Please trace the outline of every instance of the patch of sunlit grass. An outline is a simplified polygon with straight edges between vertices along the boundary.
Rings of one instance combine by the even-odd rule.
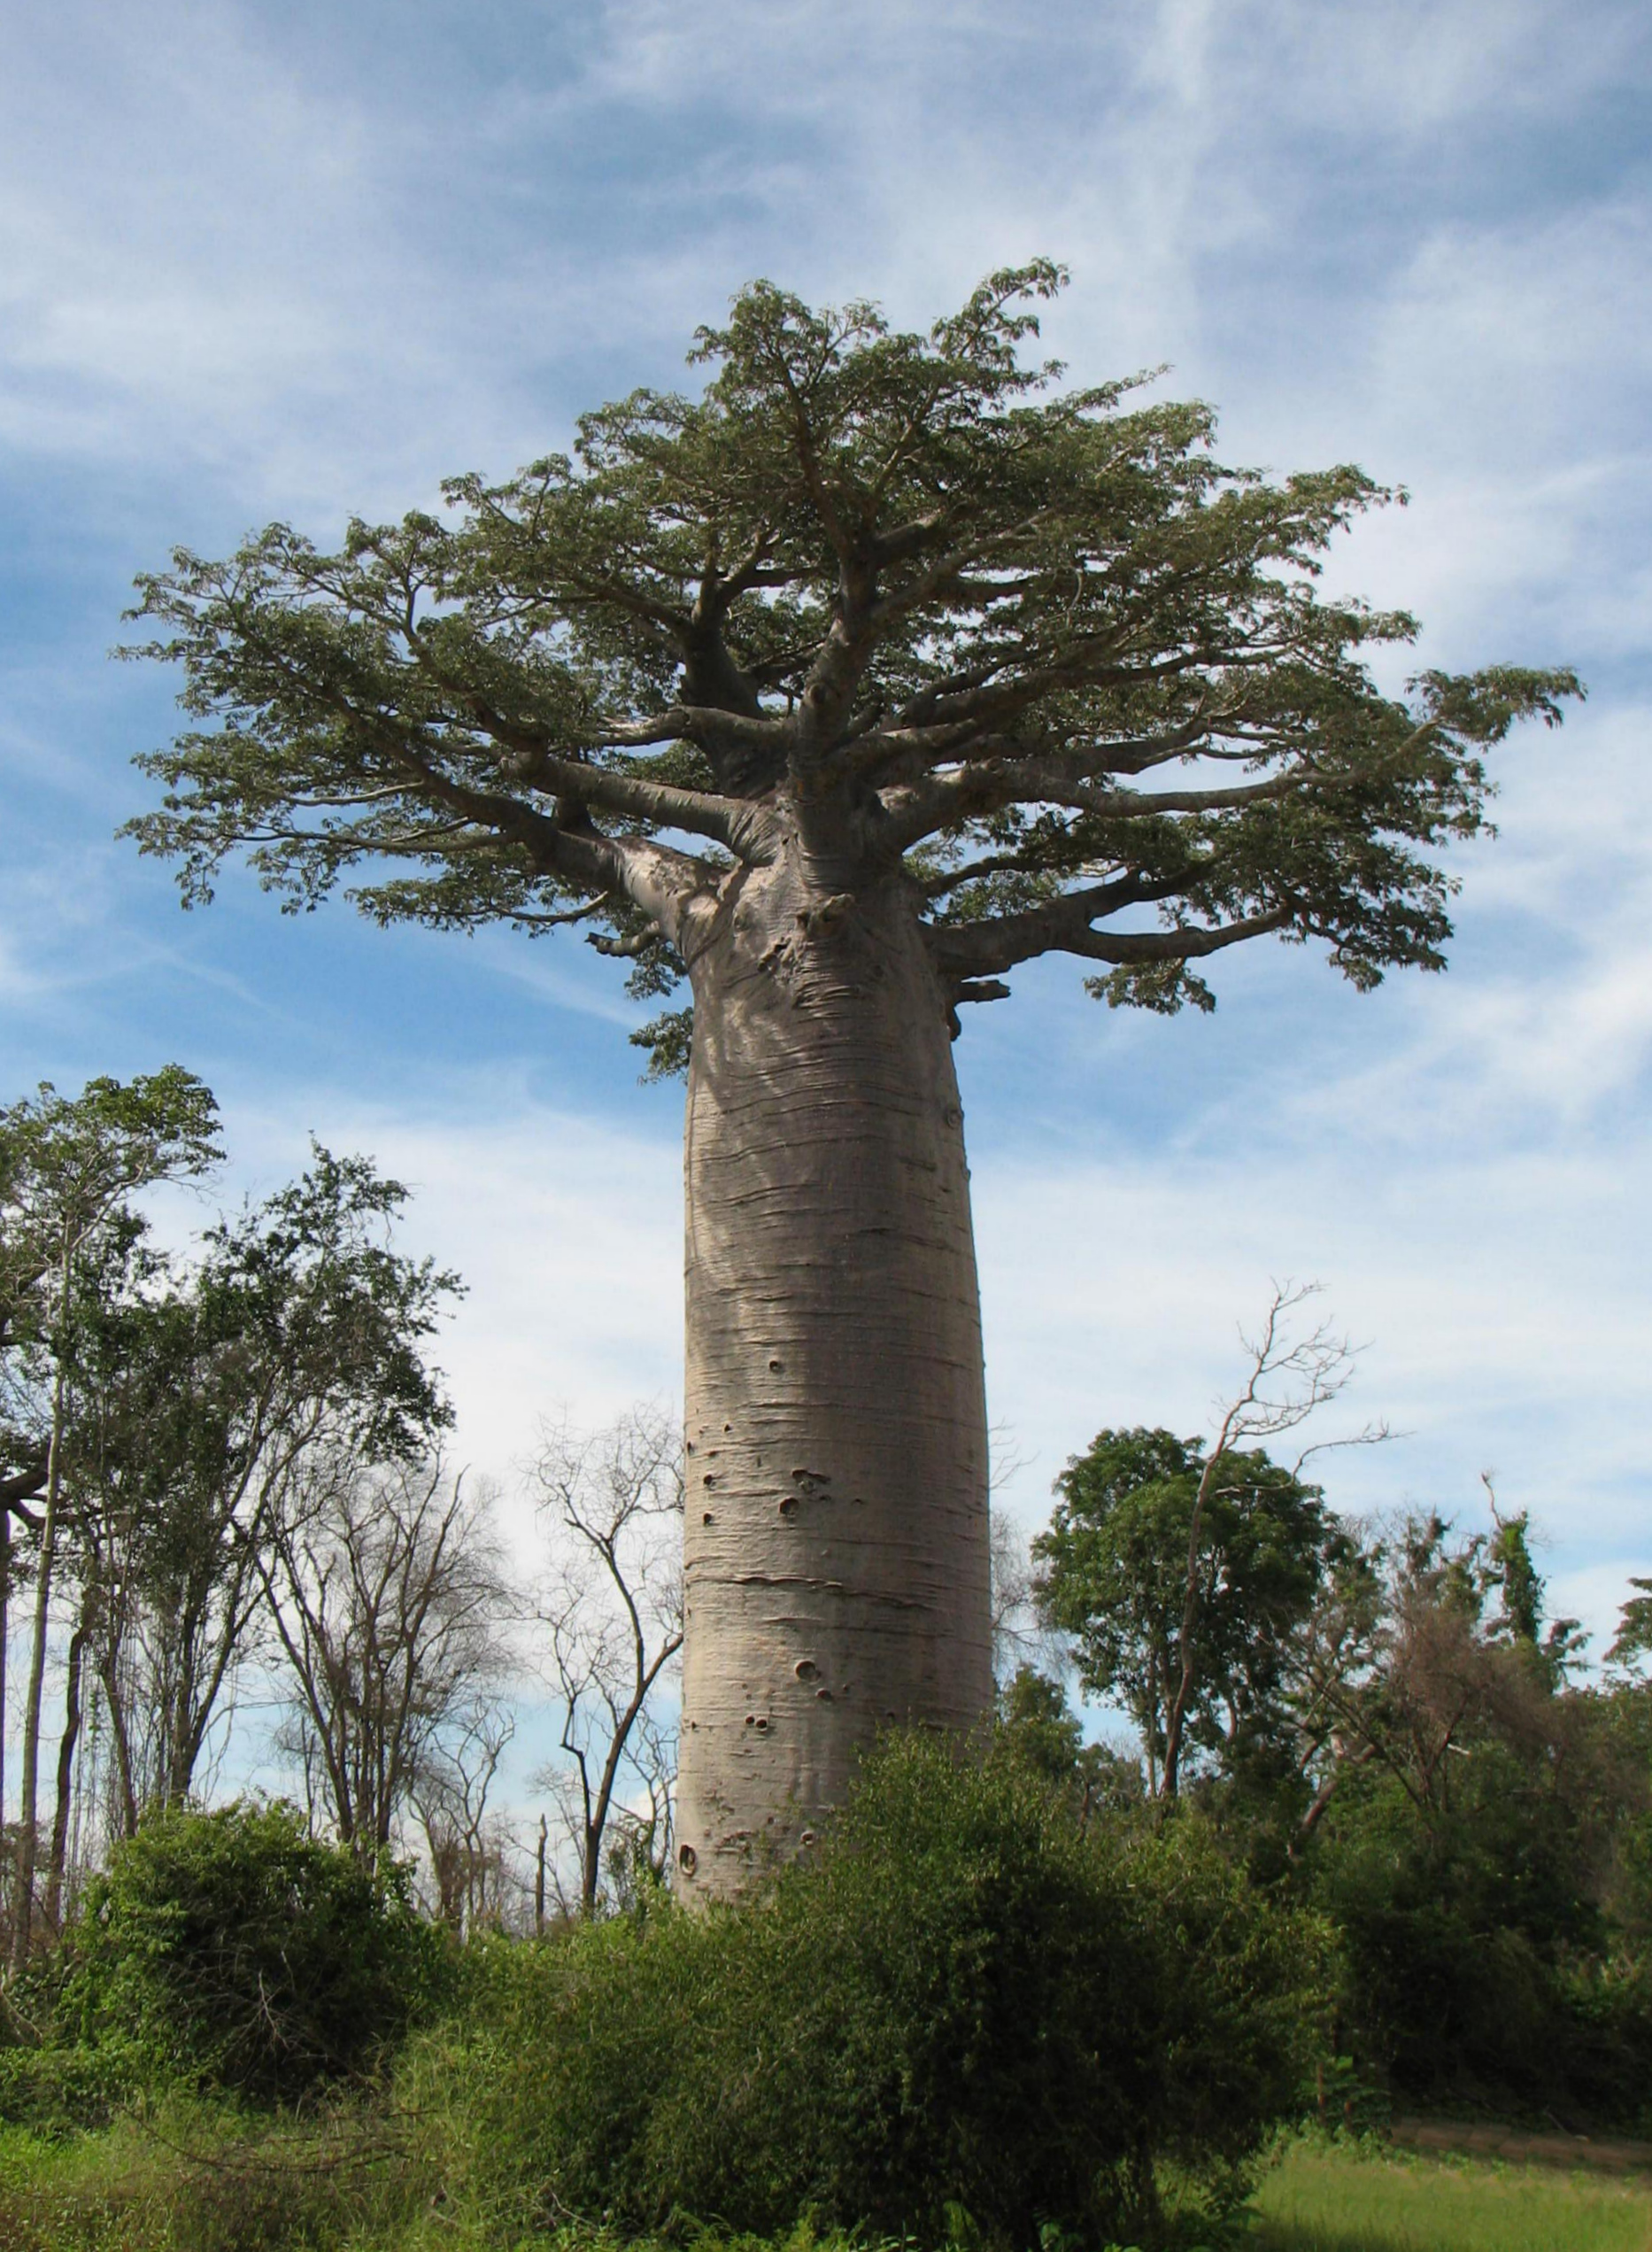
[[[1410,2157],[1303,2143],[1292,2146],[1262,2183],[1255,2199],[1254,2252],[1652,2252],[1652,2183],[1538,2167],[1449,2159]]]

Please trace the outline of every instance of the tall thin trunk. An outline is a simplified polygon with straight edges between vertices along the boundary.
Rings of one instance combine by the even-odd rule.
[[[128,1839],[135,1835],[139,1818],[138,1797],[125,1697],[118,1675],[118,1653],[106,1645],[100,1658],[99,1675],[108,1714],[120,1804],[121,1835]]]
[[[1228,1430],[1234,1411],[1231,1411],[1201,1471],[1191,1513],[1182,1612],[1179,1629],[1177,1684],[1166,1719],[1162,1794],[1169,1800],[1178,1796],[1180,1767],[1187,1715],[1196,1671],[1198,1623],[1204,1591],[1206,1561],[1200,1548],[1208,1502],[1217,1467],[1224,1456]]]
[[[47,1928],[55,1936],[60,1929],[62,1904],[73,1789],[75,1755],[81,1725],[81,1687],[84,1654],[89,1635],[89,1604],[83,1604],[81,1615],[72,1636],[67,1654],[64,1726],[58,1746],[56,1799],[44,1908]]]
[[[62,1356],[69,1300],[70,1265],[66,1255],[60,1281],[58,1358],[54,1383],[46,1485],[42,1508],[29,1669],[23,1720],[22,1760],[13,1915],[12,1961],[13,1971],[20,1971],[27,1962],[31,1938],[38,1839],[37,1835],[39,1750],[52,1577],[61,1488],[66,1405],[66,1377]]]
[[[5,1750],[8,1683],[7,1660],[9,1649],[10,1599],[12,1583],[12,1536],[10,1508],[0,1508],[0,1836],[4,1835],[5,1817]]]
[[[919,1722],[966,1731],[992,1703],[986,1425],[977,1273],[947,1001],[899,879],[849,901],[796,853],[732,878],[715,926],[691,965],[697,1011],[686,1117],[687,1265],[685,1630],[677,1873],[683,1892],[702,1897],[730,1894],[768,1862],[804,1846],[851,1783],[859,1753],[880,1727]]]

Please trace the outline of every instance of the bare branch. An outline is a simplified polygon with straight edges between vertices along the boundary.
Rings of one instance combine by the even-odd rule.
[[[545,1427],[531,1475],[555,1538],[552,1575],[540,1598],[538,1617],[549,1637],[548,1668],[563,1715],[560,1736],[566,1783],[571,1785],[581,1913],[594,1914],[601,1887],[606,1845],[625,1814],[625,1784],[642,1788],[665,1822],[675,1750],[650,1706],[656,1687],[682,1647],[681,1541],[683,1489],[679,1432],[659,1411],[637,1408],[595,1435],[580,1433],[566,1421]]]

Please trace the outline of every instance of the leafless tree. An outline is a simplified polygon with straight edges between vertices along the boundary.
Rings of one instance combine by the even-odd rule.
[[[285,1660],[291,1713],[282,1747],[297,1756],[340,1838],[368,1851],[388,1845],[421,1776],[436,1772],[444,1751],[472,1725],[477,1702],[507,1670],[506,1624],[513,1606],[500,1549],[490,1525],[491,1496],[451,1475],[438,1460],[367,1467],[346,1455],[314,1473],[260,1566],[274,1632]]]
[[[500,1821],[488,1814],[488,1803],[502,1757],[515,1734],[515,1720],[495,1696],[483,1693],[428,1744],[416,1766],[410,1793],[424,1837],[437,1914],[455,1932],[471,1932],[482,1925],[504,1922],[508,1881],[508,1840]]]
[[[1020,1522],[995,1507],[991,1517],[989,1542],[992,1573],[992,1616],[994,1675],[1000,1690],[1022,1666],[1028,1666],[1054,1678],[1061,1675],[1068,1664],[1063,1637],[1040,1618],[1036,1599],[1035,1579],[1027,1536]]]
[[[639,1406],[594,1435],[581,1433],[566,1422],[545,1428],[531,1476],[552,1536],[552,1569],[539,1605],[551,1685],[561,1713],[560,1758],[545,1772],[577,1855],[579,1911],[594,1914],[601,1887],[605,1853],[620,1829],[661,1873],[668,1863],[677,1730],[660,1709],[659,1692],[683,1643],[682,1529],[683,1484],[679,1433],[665,1413]]]

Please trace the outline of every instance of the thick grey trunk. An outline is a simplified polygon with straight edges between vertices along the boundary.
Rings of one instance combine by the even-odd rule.
[[[738,872],[691,965],[697,1012],[686,1118],[687,1264],[685,1630],[677,1875],[687,1896],[727,1896],[768,1863],[801,1847],[851,1783],[859,1753],[881,1726],[917,1723],[967,1730],[992,1700],[985,1412],[977,1274],[947,1007],[908,897],[898,881],[850,901],[792,852],[774,865]]]

